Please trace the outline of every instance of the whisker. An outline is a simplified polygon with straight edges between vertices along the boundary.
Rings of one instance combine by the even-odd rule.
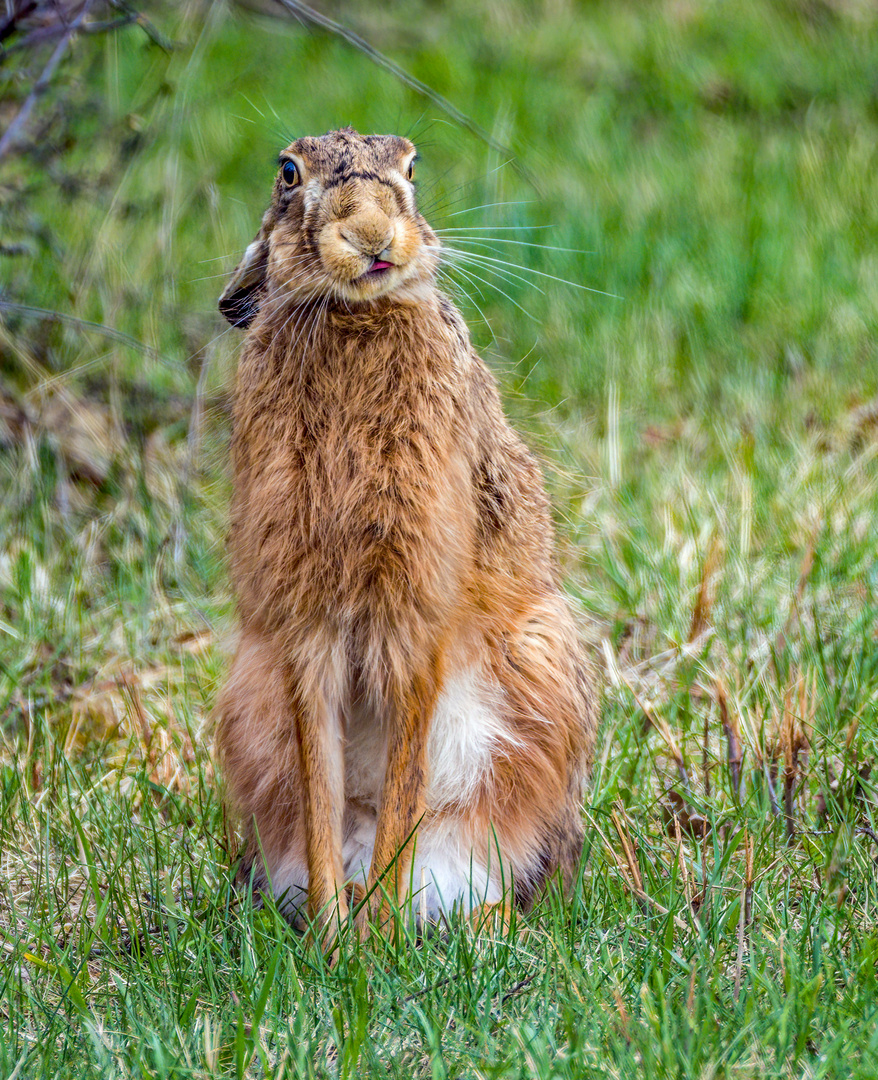
[[[196,261],[198,265],[216,261],[218,261],[237,257],[235,252]],[[240,251],[237,256],[240,257]]]
[[[483,209],[504,206],[527,205],[532,205],[535,200],[520,200],[518,201],[496,202],[473,207],[469,207],[448,215],[449,218]]]
[[[183,284],[189,284],[221,278],[228,278],[232,277],[237,269],[237,264],[229,270],[213,275],[208,275],[184,280]],[[306,253],[287,261],[289,265],[295,265],[311,257],[310,253]],[[201,260],[201,262],[205,262],[218,261],[216,259]],[[221,259],[226,257],[217,257]],[[279,246],[286,246],[281,244]]]
[[[294,303],[287,317],[271,338],[270,348],[274,347],[275,342],[294,318],[297,320],[294,329],[298,329],[300,320],[307,314],[308,306],[313,298],[324,284],[319,274],[314,274],[310,279],[306,278],[302,285],[306,287],[314,283],[314,288],[301,302]],[[288,296],[286,286],[279,286],[274,289],[278,297],[282,294]],[[291,347],[292,348],[298,342],[298,336]]]
[[[213,275],[209,275],[187,279],[183,279],[182,284],[191,284],[205,281],[216,280],[222,278],[230,278],[234,273],[234,269]]]
[[[484,264],[474,257],[474,253],[460,251],[444,246],[441,253],[449,264],[458,264],[462,262],[466,262],[510,284],[517,281],[523,284],[528,288],[544,293],[540,287],[531,281],[509,270],[499,268],[489,264]]]
[[[325,312],[330,299],[331,294],[327,292],[323,296],[318,302],[316,308],[312,309],[312,315],[307,339],[300,353],[299,378],[300,385],[304,375],[306,359],[314,331],[321,317]],[[304,325],[301,333],[300,333],[291,347],[291,351],[295,347],[304,332]]]
[[[486,247],[491,243],[499,243],[522,246],[544,250],[589,255],[593,255],[597,252],[580,249],[572,249],[564,247],[532,243],[524,241],[497,237],[487,238],[462,235],[453,235],[449,239],[457,241],[466,241],[479,244]],[[455,230],[442,230],[443,235],[446,232],[458,232]]]
[[[485,279],[476,274],[472,270],[457,266],[458,272],[463,273],[469,278],[474,278],[479,281],[498,292],[530,319],[535,322],[539,322],[530,312],[517,302],[496,284]]]
[[[453,273],[458,273],[466,276],[473,286],[478,294],[484,300],[488,299],[482,289],[468,273],[466,268],[459,265],[443,264],[439,268],[446,278],[453,280],[450,275]],[[472,299],[469,293],[467,293],[467,298]]]
[[[313,335],[322,314],[325,310],[331,294],[327,293],[319,300],[312,318],[307,339],[302,350],[302,364],[304,364],[304,360],[308,353]]]
[[[484,264],[479,260],[475,253],[460,251],[446,247],[442,250],[450,258],[473,263],[488,272],[493,273],[509,283],[516,281],[520,282],[544,295],[544,290],[527,279],[511,271]]]
[[[491,335],[492,343],[496,344],[497,340],[490,321],[478,303],[466,289],[459,283],[450,277],[450,272],[442,268],[439,272],[449,283],[462,292],[467,301],[473,305],[486,325]],[[479,294],[484,299],[482,292],[478,285],[473,282],[474,287]],[[458,271],[466,276],[466,271],[458,267]]]
[[[575,282],[528,267],[521,266],[498,259],[476,253],[471,252],[467,254],[473,259],[478,260],[485,264],[489,263],[507,266],[514,266],[526,273],[535,275],[593,293],[615,299],[624,300],[621,296],[579,284]]]
[[[531,225],[501,226],[480,226],[452,227],[437,229],[433,228],[433,232],[439,235],[450,232],[458,232],[462,231],[466,232],[485,231],[491,232],[504,231],[532,231],[556,228],[557,226],[553,224],[546,225]]]

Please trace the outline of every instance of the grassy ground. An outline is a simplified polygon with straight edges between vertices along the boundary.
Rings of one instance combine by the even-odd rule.
[[[875,786],[878,391],[878,199],[878,18],[859,0],[743,0],[739,3],[398,3],[338,10],[371,40],[516,150],[536,185],[346,45],[283,22],[193,2],[152,9],[153,21],[177,46],[166,54],[136,28],[79,40],[30,126],[37,146],[0,166],[1,300],[110,326],[132,341],[18,308],[0,311],[0,897],[1,1075],[21,1077],[587,1077],[873,1077],[878,1073]],[[364,130],[408,132],[421,144],[421,204],[460,248],[511,263],[466,264],[455,285],[476,339],[502,379],[509,411],[542,455],[558,514],[565,572],[605,675],[604,718],[586,813],[588,857],[573,901],[547,900],[512,933],[474,937],[457,927],[428,941],[344,946],[338,967],[328,971],[269,907],[259,911],[229,887],[231,837],[218,803],[205,728],[234,623],[224,561],[228,387],[239,338],[220,323],[214,299],[258,222],[283,142],[348,122]],[[2,114],[9,119],[27,86],[11,57],[0,69]]]

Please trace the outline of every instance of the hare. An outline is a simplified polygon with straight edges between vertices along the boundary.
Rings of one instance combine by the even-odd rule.
[[[231,324],[248,330],[236,378],[232,446],[234,488],[229,549],[242,629],[231,672],[217,705],[216,745],[229,800],[246,834],[242,876],[274,895],[292,922],[306,914],[324,936],[358,904],[359,930],[394,906],[419,922],[529,903],[550,875],[571,878],[583,844],[580,799],[597,723],[590,666],[558,582],[549,509],[539,467],[503,415],[495,380],[473,349],[462,316],[435,284],[441,244],[415,206],[414,145],[402,136],[361,136],[351,128],[296,140],[281,155],[271,203],[218,305]]]

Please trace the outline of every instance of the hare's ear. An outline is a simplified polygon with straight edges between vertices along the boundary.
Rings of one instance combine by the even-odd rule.
[[[219,298],[218,305],[220,311],[233,326],[243,329],[247,328],[256,316],[264,290],[268,258],[267,232],[264,222],[259,234],[247,248],[232,278]]]

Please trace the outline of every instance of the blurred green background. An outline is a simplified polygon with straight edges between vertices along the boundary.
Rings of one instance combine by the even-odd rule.
[[[90,19],[146,18],[75,37],[0,172],[0,719],[3,734],[0,923],[11,954],[8,1070],[25,1075],[89,1075],[100,1023],[122,1033],[102,1068],[147,1075],[285,1075],[243,1021],[247,1000],[277,941],[288,951],[265,1015],[290,1017],[291,1075],[511,1075],[874,1076],[874,784],[878,651],[876,647],[878,394],[878,8],[869,0],[509,0],[328,4],[321,8],[452,103],[510,153],[489,144],[339,36],[294,19],[278,5],[183,2],[95,5]],[[553,910],[539,943],[490,955],[509,1022],[496,1028],[476,997],[432,995],[414,1020],[394,1013],[399,996],[479,958],[433,947],[387,961],[404,983],[367,987],[359,953],[316,975],[281,925],[247,909],[188,1004],[186,970],[169,969],[165,954],[131,951],[142,923],[183,925],[199,941],[228,922],[230,853],[207,751],[206,725],[235,624],[225,562],[228,414],[239,335],[220,319],[215,301],[267,205],[279,150],[293,138],[351,124],[363,132],[400,132],[417,142],[420,209],[452,246],[493,261],[460,262],[445,280],[502,387],[508,412],[542,459],[555,506],[564,574],[605,677],[604,725],[589,799],[590,868],[575,913]],[[60,37],[30,40],[49,4],[0,32],[0,128],[14,120]],[[173,985],[174,993],[122,1007],[121,975],[134,987]],[[247,964],[235,952],[241,934],[260,939]],[[47,903],[41,866],[64,878]],[[679,937],[697,909],[701,936]],[[629,832],[639,869],[619,854]],[[401,1041],[385,1054],[387,1023]],[[399,1032],[419,1030],[414,1051]]]

